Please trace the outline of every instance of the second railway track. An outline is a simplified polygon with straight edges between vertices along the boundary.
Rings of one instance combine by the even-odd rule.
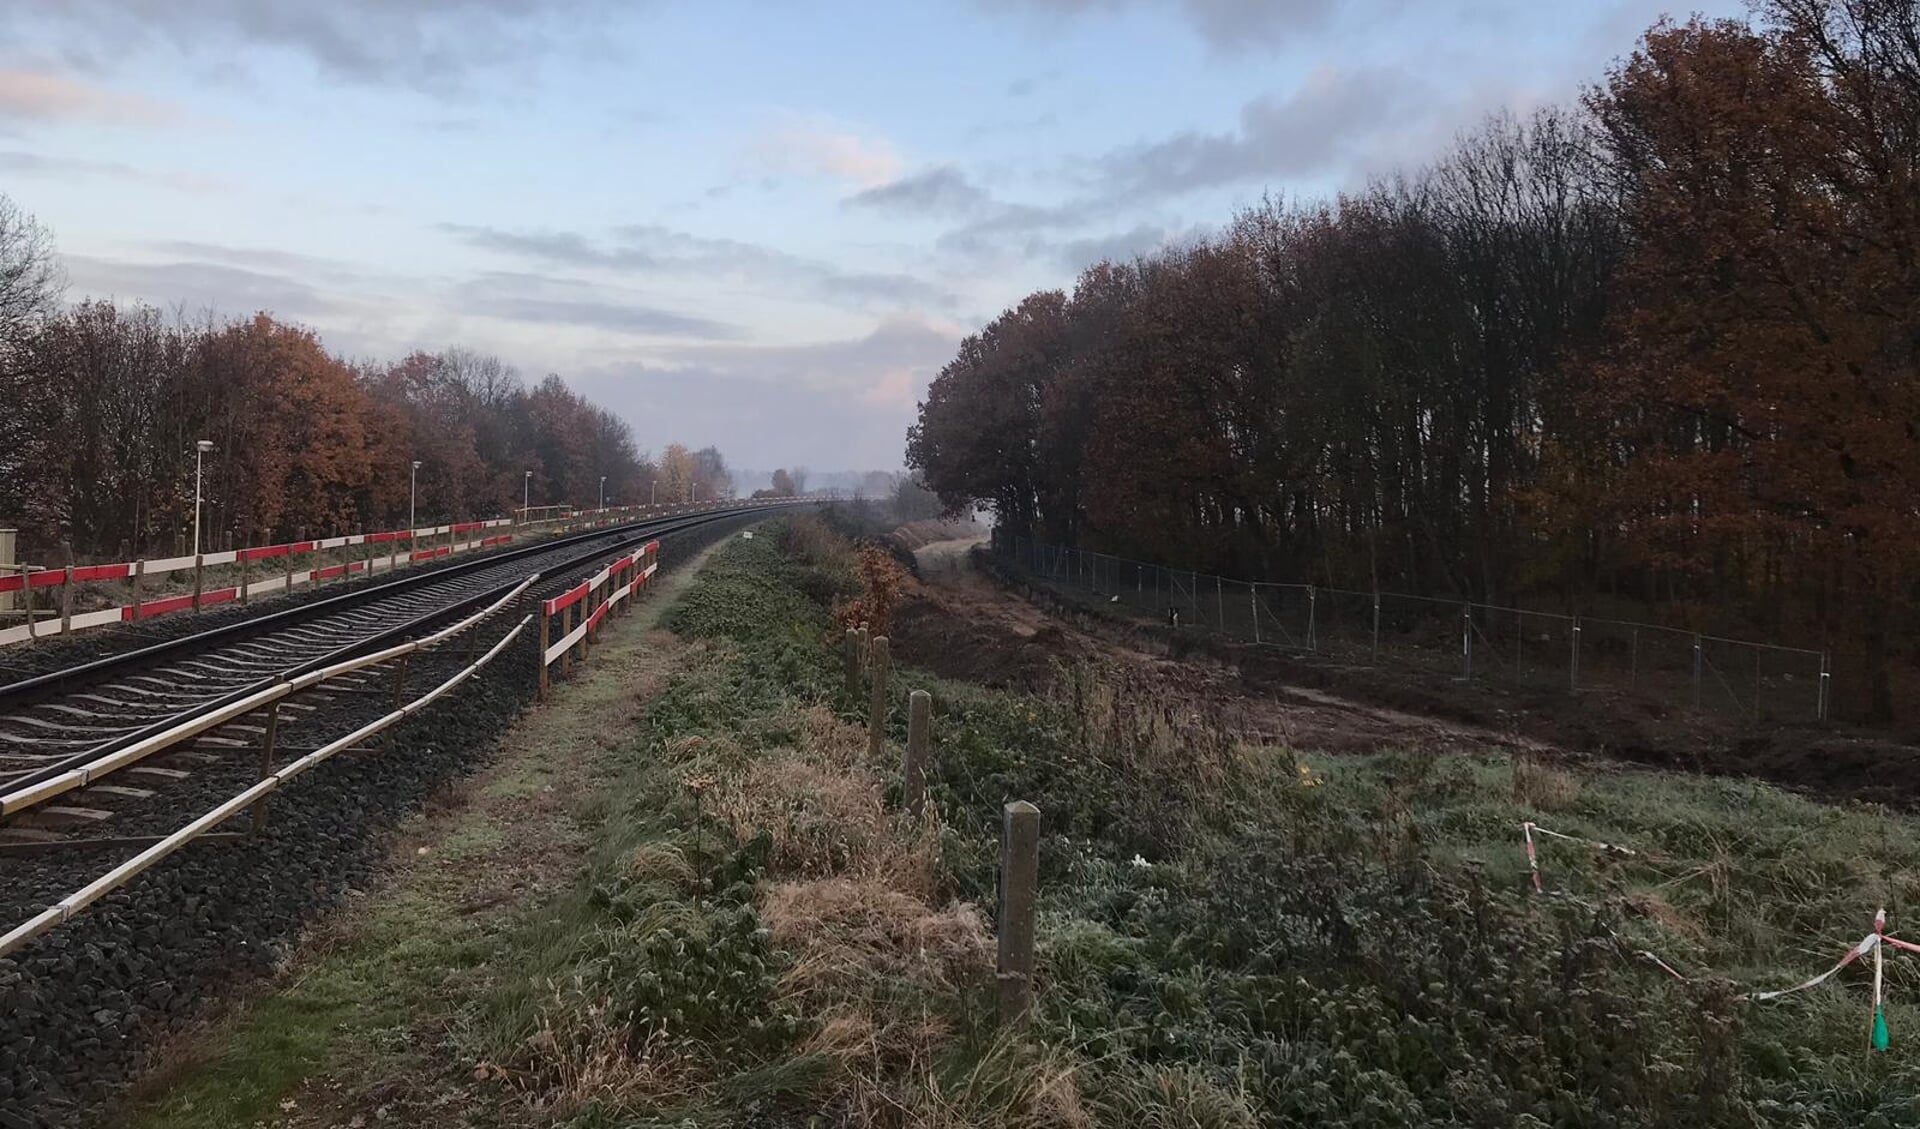
[[[551,580],[638,541],[740,513],[739,510],[657,519],[555,540],[283,610],[0,687],[0,853],[53,850],[72,845],[116,846],[155,832],[179,816],[171,801],[183,792],[232,786],[266,766],[254,762],[262,746],[263,720],[256,712],[234,717],[152,758],[114,759],[123,750],[138,752],[144,737],[216,712],[273,682],[421,634],[485,604],[535,574]],[[333,725],[375,712],[384,698],[390,665],[348,675],[283,704],[281,756],[313,742],[319,714]],[[423,652],[411,676],[420,685],[457,667],[445,651]],[[95,777],[91,765],[112,766]]]

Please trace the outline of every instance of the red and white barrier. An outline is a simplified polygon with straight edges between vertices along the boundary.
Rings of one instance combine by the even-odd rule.
[[[23,599],[36,604],[35,595],[58,589],[59,618],[41,618],[0,630],[0,646],[186,610],[198,610],[228,602],[246,602],[254,596],[289,591],[302,584],[318,584],[362,573],[369,575],[466,552],[512,543],[519,534],[598,528],[642,517],[698,512],[729,506],[792,504],[790,499],[753,502],[718,501],[701,505],[626,506],[574,512],[516,525],[510,517],[250,547],[194,556],[27,571],[0,577],[0,593],[23,593]],[[81,612],[72,611],[72,594],[79,584],[131,581],[131,602],[111,608]],[[193,571],[196,592],[144,599],[141,590],[146,578]],[[293,560],[310,553],[365,546],[364,558],[295,570]],[[210,590],[201,589],[205,568],[237,564],[242,571],[239,584]],[[272,561],[285,562],[286,568],[255,579],[256,566]]]
[[[643,590],[657,571],[658,541],[652,541],[636,552],[611,562],[591,577],[553,599],[543,601],[539,631],[541,660],[539,674],[539,691],[543,698],[550,684],[550,668],[558,662],[566,672],[575,656],[585,659],[586,647],[602,621],[623,603]],[[560,638],[552,638],[553,617],[561,616]]]

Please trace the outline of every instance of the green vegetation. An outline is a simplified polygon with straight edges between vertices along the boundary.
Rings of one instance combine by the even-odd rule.
[[[466,1123],[600,1127],[764,1125],[1063,1126],[1890,1126],[1920,1120],[1920,977],[1910,956],[1888,958],[1890,1053],[1867,1052],[1869,966],[1775,1003],[1739,999],[1825,971],[1886,905],[1896,928],[1920,907],[1920,841],[1912,820],[1875,809],[1827,807],[1760,785],[1475,756],[1404,753],[1334,758],[1246,744],[1142,674],[1120,667],[1068,671],[1046,699],[986,690],[905,671],[895,679],[893,748],[901,744],[909,689],[935,694],[934,814],[917,823],[899,813],[895,764],[870,762],[832,638],[831,604],[856,597],[850,547],[804,518],[782,536],[732,542],[692,583],[668,623],[688,643],[575,814],[586,839],[581,873],[496,936],[443,1024],[442,1070],[480,1084],[489,1106]],[[1039,1002],[1029,1025],[1007,1032],[993,1021],[990,922],[1000,805],[1028,798],[1043,810]],[[1543,839],[1544,896],[1531,892],[1519,825],[1632,846],[1634,855]],[[1688,976],[1679,982],[1640,952],[1646,949]]]

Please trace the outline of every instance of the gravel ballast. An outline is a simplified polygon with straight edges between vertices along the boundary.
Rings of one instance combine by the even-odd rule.
[[[219,996],[230,994],[274,969],[304,925],[368,884],[383,854],[383,836],[441,787],[489,760],[501,734],[531,699],[537,679],[537,638],[529,630],[486,669],[434,707],[383,734],[378,749],[342,754],[274,793],[266,833],[251,842],[192,844],[9,959],[0,959],[0,1129],[58,1129],[85,1124],[126,1085],[165,1037],[203,1015]],[[101,874],[114,861],[95,852],[0,857],[0,899],[7,927]],[[660,568],[673,569],[708,545],[768,517],[752,512],[661,538]],[[174,827],[236,791],[231,774],[208,773],[200,791],[167,798]],[[482,639],[491,643],[526,612],[489,621]],[[597,565],[539,585],[547,596],[561,591]],[[412,695],[425,691],[430,675],[409,683]],[[213,621],[180,617],[196,631]]]

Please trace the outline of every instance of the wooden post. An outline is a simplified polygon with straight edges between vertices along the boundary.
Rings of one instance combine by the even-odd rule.
[[[999,886],[997,983],[999,1018],[1003,1024],[1015,1023],[1025,1016],[1032,1003],[1038,866],[1039,810],[1027,801],[1016,801],[1003,806],[1003,836]]]
[[[294,558],[295,554],[290,550],[286,555],[284,592],[290,595],[293,590]]]
[[[574,614],[573,606],[569,605],[562,613],[561,635],[563,639],[572,631]],[[562,651],[561,660],[562,676],[570,676],[572,668],[573,656],[573,647],[568,647]]]
[[[590,586],[578,605],[581,624],[588,623],[593,608],[595,592]],[[581,635],[574,648],[579,659],[583,662],[588,658],[588,644],[593,631],[590,626]]]
[[[844,634],[844,662],[847,692],[850,699],[857,703],[860,697],[860,637],[856,628],[848,627]]]
[[[869,751],[871,761],[878,763],[884,751],[889,667],[889,643],[887,637],[881,636],[873,639],[870,663]]]
[[[264,780],[270,775],[277,738],[277,730],[280,701],[276,700],[268,706],[265,731],[259,758],[259,779]],[[257,837],[264,832],[266,824],[266,812],[268,797],[264,795],[252,804],[250,836]]]
[[[74,586],[74,569],[71,563],[72,557],[70,547],[68,553],[68,562],[65,566],[62,588],[61,605],[61,629],[63,634],[71,633],[72,627],[72,610]]]
[[[926,690],[913,690],[910,695],[909,732],[903,767],[903,805],[908,812],[917,818],[921,814],[926,798],[925,780],[930,740],[931,708],[931,696]]]
[[[860,647],[860,666],[863,672],[869,668],[870,664],[872,636],[869,627],[863,622],[859,627]]]
[[[131,621],[138,622],[141,618],[141,607],[143,592],[144,560],[135,560],[131,580]]]
[[[411,652],[401,654],[394,675],[392,693],[392,709],[398,709],[402,703],[402,698]]]
[[[539,639],[537,700],[544,701],[549,687],[549,670],[546,655],[550,645],[550,617],[542,606],[540,618]]]
[[[239,553],[241,570],[239,583],[238,600],[243,605],[249,603],[250,569],[250,557],[244,549]]]
[[[201,610],[204,585],[204,554],[196,554],[194,568],[194,583],[192,597],[192,609],[196,614]]]

